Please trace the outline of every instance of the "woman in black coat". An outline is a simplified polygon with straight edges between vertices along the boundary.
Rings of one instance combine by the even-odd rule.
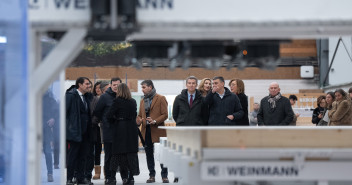
[[[134,175],[139,175],[138,153],[138,128],[136,124],[137,108],[136,100],[132,99],[130,91],[126,84],[121,83],[118,87],[117,96],[112,105],[107,115],[107,118],[110,123],[112,123],[113,135],[112,150],[112,157],[110,165],[110,169],[117,171],[117,167],[120,166],[120,174],[124,185],[125,184],[134,184]]]
[[[322,119],[323,115],[326,105],[326,97],[323,95],[322,95],[317,98],[317,103],[318,107],[314,109],[312,117],[312,123],[318,125],[319,121]]]
[[[236,125],[239,126],[249,126],[248,109],[248,98],[245,94],[245,89],[243,81],[240,79],[232,79],[231,81],[230,79],[229,85],[232,93],[236,94],[238,97],[240,101],[244,114],[242,118],[238,120],[236,120]]]

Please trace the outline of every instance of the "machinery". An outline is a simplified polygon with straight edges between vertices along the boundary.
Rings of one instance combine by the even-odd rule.
[[[290,2],[288,6],[280,1],[272,0],[265,2],[245,2],[226,0],[215,2],[209,0],[203,1],[167,0],[65,0],[52,2],[47,0],[34,0],[30,4],[30,16],[33,27],[40,28],[51,37],[60,39],[68,28],[82,27],[88,30],[84,40],[111,41],[128,41],[132,43],[133,47],[127,58],[127,63],[140,69],[140,66],[163,67],[167,66],[172,70],[176,67],[204,67],[210,69],[216,69],[225,65],[228,69],[235,67],[242,69],[248,66],[272,70],[278,65],[282,64],[279,52],[279,44],[295,38],[320,38],[333,35],[349,35],[351,30],[351,17],[347,8],[350,2],[342,0],[335,3],[316,1],[303,4],[299,2]]]
[[[157,155],[160,162],[176,175],[174,176],[179,178],[179,184],[188,184],[227,185],[231,184],[252,185],[308,185],[312,184],[321,185],[335,185],[333,184],[346,185],[351,184],[352,179],[348,172],[352,169],[351,128],[347,127],[234,127],[164,127],[167,131],[167,138],[162,138],[159,146]]]

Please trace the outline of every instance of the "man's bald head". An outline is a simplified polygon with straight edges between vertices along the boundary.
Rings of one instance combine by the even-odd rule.
[[[269,87],[274,86],[280,87],[278,86],[280,85],[276,82],[272,82],[272,84],[271,82]]]
[[[270,82],[269,90],[269,94],[273,97],[277,95],[280,91],[280,88],[278,83],[276,82],[272,82],[271,84]]]

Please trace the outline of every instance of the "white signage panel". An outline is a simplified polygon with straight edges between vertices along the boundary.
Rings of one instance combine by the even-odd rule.
[[[72,25],[72,24],[79,25],[84,25],[89,23],[91,18],[90,0],[29,0],[28,4],[29,8],[29,20],[31,23],[46,24],[54,24],[56,23]]]
[[[303,167],[296,165],[292,162],[287,162],[273,161],[264,162],[260,161],[254,162],[246,162],[221,161],[217,162],[201,162],[201,176],[202,180],[210,181],[214,180],[218,181],[241,180],[318,180],[316,179],[325,180],[346,180],[344,181],[352,180],[352,176],[349,174],[352,169],[352,162],[350,161],[332,162],[328,161],[324,162],[305,162]]]
[[[315,22],[324,21],[332,21],[336,20],[347,21],[352,21],[352,16],[351,12],[352,2],[351,0],[337,0],[333,1],[329,0],[293,0],[245,0],[247,1],[239,0],[138,0],[138,21],[141,23],[160,22],[164,22],[168,23],[173,22],[179,23],[196,22],[209,22],[213,23],[220,22],[243,23],[252,22],[278,22],[287,21],[292,22],[311,21]]]

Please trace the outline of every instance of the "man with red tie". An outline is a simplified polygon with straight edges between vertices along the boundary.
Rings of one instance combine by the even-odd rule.
[[[197,83],[197,78],[193,76],[191,76],[186,79],[186,87],[187,89],[182,90],[181,94],[178,95],[175,99],[173,106],[173,118],[175,121],[177,126],[201,126],[205,124],[207,120],[207,115],[204,115],[209,111],[204,111],[208,108],[204,103],[203,97],[202,97],[200,92],[196,88],[198,84]]]

